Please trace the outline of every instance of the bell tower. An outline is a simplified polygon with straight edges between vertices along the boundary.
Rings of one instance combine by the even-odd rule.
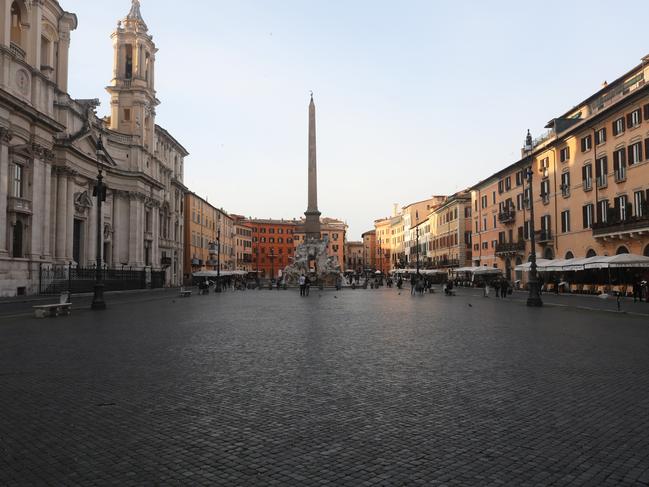
[[[139,0],[132,0],[132,6],[127,16],[119,22],[111,37],[113,41],[114,57],[113,79],[107,89],[111,97],[111,110],[110,129],[139,137],[140,143],[152,153],[153,147],[156,107],[160,102],[156,99],[155,84],[155,55],[157,51],[152,36],[148,34],[148,28],[141,15]]]

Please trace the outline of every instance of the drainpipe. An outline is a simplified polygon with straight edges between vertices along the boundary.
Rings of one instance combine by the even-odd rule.
[[[559,255],[558,236],[558,204],[557,181],[557,168],[556,147],[551,148],[551,152],[553,156],[554,168],[554,196],[555,230],[555,248],[556,250],[555,255],[555,259]]]
[[[595,127],[592,127],[593,133],[593,161],[595,180],[595,202],[593,210],[593,220],[595,223],[599,223],[598,218],[598,183],[596,173],[597,175],[597,166],[596,131]],[[592,228],[591,233],[592,235]]]

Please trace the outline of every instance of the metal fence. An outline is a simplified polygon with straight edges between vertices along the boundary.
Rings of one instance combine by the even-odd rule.
[[[74,294],[93,292],[96,281],[96,268],[92,267],[85,268],[68,265],[41,265],[39,271],[39,294],[44,295],[56,295],[68,291]],[[165,271],[152,270],[149,272],[145,270],[117,269],[103,268],[101,272],[105,291],[111,291],[132,290],[164,287],[165,281]],[[150,273],[150,280],[146,277]]]

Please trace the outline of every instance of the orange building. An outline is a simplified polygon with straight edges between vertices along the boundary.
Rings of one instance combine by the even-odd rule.
[[[364,269],[370,269],[373,271],[377,269],[376,263],[377,261],[376,256],[377,252],[376,239],[376,230],[371,230],[362,234],[363,250]]]
[[[264,279],[277,278],[282,270],[292,262],[295,246],[294,235],[298,222],[294,220],[248,219],[244,224],[252,229],[252,269],[258,272],[259,277]]]
[[[375,227],[376,243],[376,259],[377,269],[387,274],[391,269],[391,252],[392,248],[391,243],[391,231],[390,218],[386,218],[384,219],[376,220],[374,223]]]
[[[194,193],[185,193],[184,229],[185,233],[184,260],[185,279],[189,278],[192,272],[204,270],[217,270],[216,248],[215,244],[217,239],[217,224],[219,211],[205,200]]]
[[[345,270],[345,247],[347,226],[343,221],[331,218],[323,217],[321,220],[321,238],[327,241],[327,255],[331,257],[335,257],[339,264],[341,270]],[[295,246],[304,241],[305,236],[303,228],[304,220],[300,220],[299,225],[296,229],[295,234]]]

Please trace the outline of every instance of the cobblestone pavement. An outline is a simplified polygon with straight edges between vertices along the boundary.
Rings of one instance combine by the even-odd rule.
[[[463,295],[448,299],[440,294],[412,297],[406,291],[312,291],[310,298],[300,298],[297,291],[257,291],[120,303],[103,313],[77,312],[67,319],[0,319],[0,485],[351,485],[509,485],[516,486],[579,485],[649,485],[649,323],[646,318],[560,308],[529,309],[515,301],[506,302]]]

